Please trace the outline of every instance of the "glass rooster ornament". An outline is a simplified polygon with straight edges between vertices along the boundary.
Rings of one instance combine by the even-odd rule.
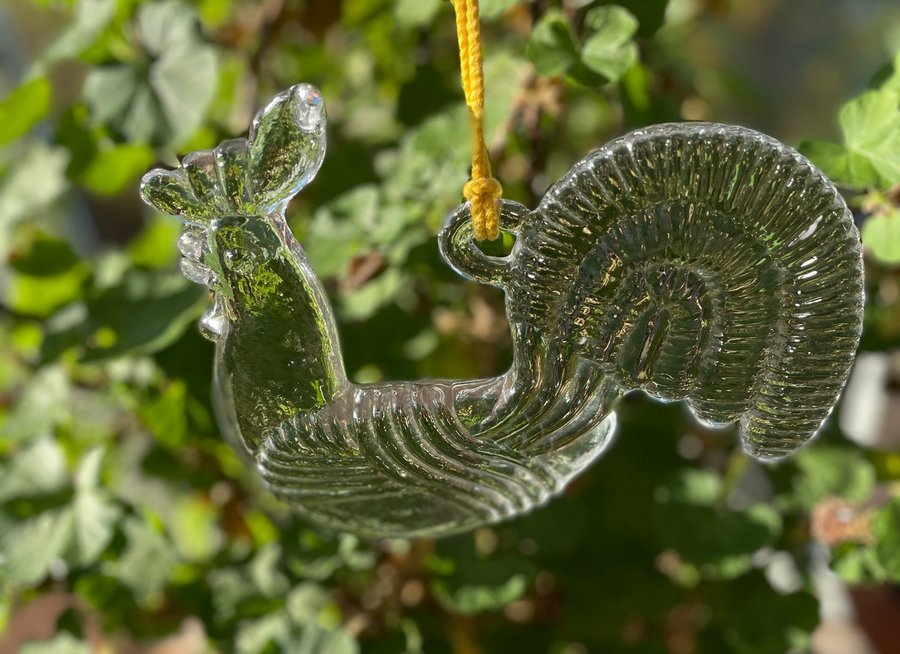
[[[161,211],[185,217],[180,246],[184,275],[211,288],[213,299],[200,328],[216,345],[214,400],[222,431],[251,456],[271,491],[313,520],[333,528],[375,537],[440,536],[521,514],[548,500],[604,451],[615,430],[615,404],[626,391],[638,388],[663,401],[685,400],[698,420],[717,425],[739,422],[744,449],[761,460],[788,456],[815,435],[843,388],[860,336],[863,294],[860,241],[850,213],[834,185],[796,151],[749,129],[706,123],[665,124],[635,131],[588,155],[551,188],[535,210],[504,200],[500,227],[517,238],[509,256],[486,256],[473,241],[468,202],[450,216],[438,239],[444,257],[462,276],[503,289],[515,353],[510,371],[493,379],[354,384],[346,377],[334,318],[326,294],[284,219],[285,206],[315,175],[325,155],[325,114],[322,96],[310,85],[298,85],[274,98],[255,118],[248,138],[226,141],[213,150],[191,153],[176,171],[152,170],[142,181],[143,199]]]

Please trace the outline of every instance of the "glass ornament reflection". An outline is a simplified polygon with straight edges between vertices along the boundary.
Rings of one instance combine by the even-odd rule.
[[[151,206],[186,219],[179,245],[185,276],[212,289],[213,304],[200,323],[203,334],[216,342],[214,401],[222,430],[252,457],[270,490],[314,521],[341,530],[377,537],[440,536],[521,514],[547,501],[603,452],[614,434],[616,401],[628,390],[640,389],[664,401],[685,400],[698,419],[714,425],[739,422],[743,446],[754,457],[771,460],[790,454],[814,436],[842,390],[860,337],[863,289],[859,238],[848,209],[833,184],[797,152],[750,129],[706,123],[667,124],[634,131],[590,154],[550,189],[535,211],[504,200],[500,226],[517,237],[513,251],[506,257],[488,257],[473,243],[467,205],[453,212],[438,239],[444,257],[463,276],[504,289],[515,355],[509,372],[492,379],[355,384],[346,379],[334,317],[325,292],[283,217],[286,204],[315,176],[325,154],[325,114],[321,94],[306,84],[277,95],[255,118],[248,139],[228,140],[213,150],[191,153],[175,171],[153,170],[142,181],[142,195]]]

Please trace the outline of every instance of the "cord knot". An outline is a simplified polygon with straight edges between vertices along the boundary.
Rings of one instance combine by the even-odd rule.
[[[472,179],[466,183],[463,189],[463,195],[470,203],[474,237],[478,240],[495,240],[499,235],[499,216],[500,210],[499,201],[502,195],[502,186],[495,178],[490,177]]]

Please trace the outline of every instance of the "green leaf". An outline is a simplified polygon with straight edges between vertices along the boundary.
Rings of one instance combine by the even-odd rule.
[[[223,536],[218,524],[219,518],[218,511],[209,501],[194,495],[182,496],[174,508],[172,519],[168,521],[173,543],[181,558],[191,562],[204,562],[212,558],[219,550],[223,543]]]
[[[0,580],[4,579],[31,584],[40,581],[45,578],[52,564],[63,559],[64,554],[70,547],[73,537],[74,517],[71,508],[44,511],[32,518],[19,522],[5,520],[0,529]]]
[[[128,249],[133,263],[137,266],[152,268],[163,268],[173,265],[179,256],[176,244],[182,228],[182,222],[180,218],[155,214],[147,222],[143,230],[131,243]]]
[[[394,6],[394,15],[398,24],[403,27],[421,27],[432,23],[444,4],[441,0],[398,0]]]
[[[235,654],[262,654],[268,651],[269,646],[275,643],[281,642],[288,638],[291,626],[287,615],[283,613],[273,613],[256,620],[243,622],[239,625],[235,642]]]
[[[141,418],[156,440],[171,448],[176,449],[182,446],[188,435],[187,410],[187,388],[182,380],[175,380],[166,385],[159,396],[149,401],[142,403],[139,412]]]
[[[76,474],[75,483],[76,493],[73,505],[74,517],[74,541],[77,561],[82,565],[91,565],[105,549],[113,537],[116,525],[121,515],[121,509],[112,500],[107,492],[99,486],[100,469],[104,454],[104,449],[99,447],[90,451],[83,459]]]
[[[31,641],[24,643],[19,651],[19,654],[91,654],[91,649],[88,643],[78,638],[67,632],[63,632],[52,639],[41,641]]]
[[[726,648],[709,649],[702,647],[698,651],[725,651],[735,654],[760,654],[764,652],[788,652],[799,633],[810,633],[819,621],[817,601],[810,593],[776,594],[759,572],[720,586],[710,599],[709,605],[725,632]]]
[[[868,501],[875,486],[876,474],[874,467],[858,449],[819,446],[802,450],[796,455],[795,460],[799,473],[794,482],[793,497],[802,507],[811,508],[824,499],[835,496],[856,502]]]
[[[638,28],[638,22],[628,10],[616,5],[597,7],[588,12],[585,19],[585,25],[589,35],[581,50],[581,59],[585,66],[612,82],[618,81],[630,67],[638,61],[638,49],[632,39]]]
[[[715,472],[688,469],[681,472],[675,480],[657,491],[658,519],[662,532],[662,543],[677,552],[683,561],[697,567],[701,577],[727,579],[738,577],[752,569],[752,556],[761,549],[772,544],[781,533],[782,527],[780,515],[771,506],[759,504],[740,511],[731,511],[721,504],[722,480]]]
[[[178,562],[178,558],[173,547],[166,537],[140,519],[130,518],[124,523],[124,530],[128,545],[119,560],[109,562],[105,568],[106,572],[131,589],[139,603],[146,603],[153,599],[165,586],[173,569]]]
[[[216,53],[212,48],[199,45],[195,43],[167,53],[162,56],[151,70],[150,77],[150,84],[160,107],[166,123],[167,142],[178,142],[191,137],[202,122],[209,104],[213,98],[217,83],[218,61]]]
[[[131,269],[127,273],[121,283],[98,293],[88,301],[89,314],[96,328],[107,330],[112,337],[110,343],[99,343],[87,349],[84,360],[98,360],[126,354],[146,354],[158,351],[173,343],[201,313],[207,302],[206,293],[195,285],[190,284],[179,275],[172,273]]]
[[[95,44],[103,32],[112,21],[115,15],[116,0],[78,0],[75,20],[70,24],[62,34],[50,47],[42,58],[41,63],[46,64],[65,58],[76,57]]]
[[[0,503],[10,499],[55,493],[65,487],[68,481],[65,458],[62,449],[52,438],[41,438],[20,451],[6,464],[0,470]]]
[[[891,90],[900,94],[900,53],[898,53],[893,60],[893,70],[891,74],[880,86],[881,89]]]
[[[299,625],[317,624],[321,620],[323,612],[330,602],[330,596],[327,590],[320,585],[310,582],[304,582],[292,588],[285,601],[285,609],[293,623]]]
[[[127,144],[113,147],[97,152],[87,165],[78,172],[74,180],[82,186],[100,195],[114,195],[120,192],[130,183],[136,183],[138,179],[150,166],[156,159],[153,151],[149,146]]]
[[[579,60],[578,49],[568,21],[564,14],[558,10],[549,10],[541,18],[533,30],[528,42],[526,50],[527,55],[534,65],[537,72],[543,75],[559,75],[564,73]]]
[[[281,651],[297,654],[358,654],[360,650],[357,642],[351,635],[342,630],[326,630],[312,625],[308,625],[292,635],[280,641]]]
[[[34,217],[48,209],[62,194],[67,188],[65,177],[65,170],[70,156],[65,149],[52,147],[39,143],[31,145],[6,174],[0,183],[0,255],[5,256],[12,245],[12,229],[25,219]]]
[[[438,600],[451,611],[465,615],[470,615],[490,611],[498,610],[519,599],[524,595],[528,587],[527,581],[524,575],[514,575],[500,585],[465,585],[451,591],[444,582],[438,580],[433,585],[433,590]]]
[[[278,543],[274,542],[265,545],[258,550],[248,569],[252,586],[263,596],[267,598],[283,597],[290,588],[290,583],[280,567],[282,548]]]
[[[844,106],[839,117],[848,154],[847,169],[847,181],[857,186],[871,185],[874,180],[887,187],[900,183],[900,94],[890,89],[882,89],[868,92]]]
[[[853,178],[850,171],[850,154],[843,145],[831,142],[816,140],[807,140],[800,143],[798,150],[815,164],[828,177],[840,183],[850,184],[849,180]],[[872,167],[857,156],[854,165],[854,174],[858,185],[866,186],[877,183],[877,175]]]
[[[11,441],[33,439],[52,436],[57,425],[69,418],[71,412],[70,403],[70,386],[68,377],[61,366],[47,366],[31,377],[21,390],[14,406],[2,428],[3,437]]]
[[[43,77],[36,77],[19,86],[0,102],[0,145],[4,145],[27,133],[36,124],[46,116],[50,108],[51,88],[47,79]]]
[[[141,43],[151,55],[158,56],[163,55],[174,49],[183,50],[186,44],[194,43],[198,38],[198,16],[190,6],[180,0],[164,0],[160,2],[146,3],[140,7],[135,20]]]
[[[523,88],[523,82],[528,74],[528,66],[526,61],[504,50],[500,50],[485,58],[484,65],[485,86],[491,90],[490,98],[485,103],[485,134],[489,143],[495,143],[509,134],[510,124]]]
[[[380,191],[375,185],[364,185],[340,196],[330,203],[318,209],[313,217],[305,243],[306,251],[312,266],[321,277],[342,276],[348,271],[351,261],[363,252],[373,240],[388,241],[399,233],[402,226],[398,226],[383,238],[378,238],[378,233],[391,225],[380,219]]]
[[[73,504],[75,545],[76,561],[82,566],[93,564],[110,543],[115,532],[115,528],[122,513],[120,507],[113,502],[106,493],[95,489],[81,491],[77,493]]]
[[[109,124],[131,142],[169,144],[181,142],[191,137],[201,125],[206,110],[214,95],[217,82],[218,60],[215,50],[201,40],[197,32],[194,12],[182,3],[170,0],[165,2],[143,4],[138,11],[138,32],[146,50],[154,56],[153,60],[94,68],[86,78],[83,93],[94,121]]]
[[[504,14],[517,5],[522,5],[529,4],[532,0],[481,0],[479,8],[480,16],[484,19],[494,19]]]
[[[875,549],[881,566],[886,572],[894,583],[900,581],[900,498],[894,496],[886,506],[882,507],[873,520],[872,529],[876,544]]]
[[[8,303],[19,313],[39,318],[47,318],[61,308],[83,297],[85,281],[91,275],[87,266],[75,266],[60,274],[35,276],[19,274],[14,276],[11,282],[11,296]]]
[[[10,257],[10,267],[18,273],[35,277],[53,276],[65,273],[75,267],[80,261],[68,242],[54,238],[41,231],[33,231],[29,236],[29,242],[21,248],[17,247]]]
[[[861,235],[863,244],[867,252],[879,263],[890,266],[900,266],[900,211],[893,211],[886,214],[878,214],[870,217],[862,224]]]

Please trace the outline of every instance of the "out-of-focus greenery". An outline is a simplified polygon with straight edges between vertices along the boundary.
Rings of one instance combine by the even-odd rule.
[[[811,512],[836,501],[859,515],[848,534],[813,524],[821,541],[834,545],[833,566],[851,582],[900,582],[900,454],[865,451],[847,441],[830,420],[819,440],[788,463],[763,467],[740,452],[733,429],[715,434],[693,422],[681,407],[629,396],[620,409],[619,441],[561,498],[528,517],[439,542],[368,542],[310,527],[272,499],[217,433],[210,410],[211,348],[194,326],[208,298],[176,272],[177,219],[150,213],[137,200],[137,181],[145,168],[245,131],[255,109],[276,91],[305,80],[321,88],[328,104],[330,144],[323,170],[291,208],[291,222],[336,304],[349,369],[358,381],[436,376],[470,378],[501,372],[510,355],[500,295],[460,280],[440,261],[434,236],[467,177],[468,123],[459,88],[452,10],[447,0],[215,0],[144,2],[133,0],[19,0],[0,6],[0,145],[0,313],[0,626],[21,606],[54,592],[78,598],[59,621],[55,640],[28,644],[29,654],[87,652],[87,632],[102,634],[109,647],[164,637],[196,618],[210,650],[248,654],[281,651],[311,654],[532,652],[545,654],[804,651],[817,619],[817,600],[810,582]],[[729,2],[714,0],[537,1],[483,0],[488,139],[507,197],[530,203],[587,151],[629,128],[664,121],[701,118],[745,122],[798,145],[841,185],[860,219],[867,252],[868,304],[864,349],[885,350],[900,345],[900,61],[900,16],[894,3]]]

